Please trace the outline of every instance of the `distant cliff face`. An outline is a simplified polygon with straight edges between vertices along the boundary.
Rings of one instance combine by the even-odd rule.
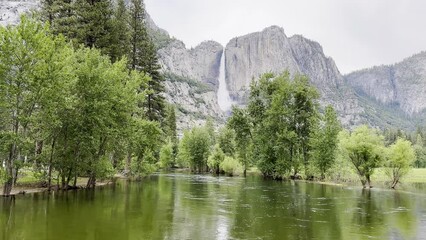
[[[212,41],[208,41],[204,42],[192,49],[186,49],[184,43],[178,40],[172,40],[168,45],[158,51],[158,54],[163,70],[188,78],[201,81],[201,82],[209,84],[217,89],[218,83],[220,59],[222,54],[223,48],[219,43]]]
[[[266,72],[280,73],[287,70],[293,75],[298,73],[307,75],[310,79],[311,83],[317,87],[321,94],[321,101],[322,105],[330,104],[334,106],[339,113],[341,119],[345,125],[358,124],[361,120],[360,115],[363,110],[359,105],[356,97],[353,91],[346,85],[333,60],[325,56],[321,46],[317,43],[298,35],[288,38],[281,27],[273,26],[265,29],[261,32],[254,33],[232,39],[226,46],[226,80],[233,98],[244,105],[250,84],[253,79],[257,79],[260,75]]]
[[[29,10],[37,9],[38,7],[39,0],[33,0],[11,1],[7,1],[2,0],[1,2],[0,0],[0,25],[6,26],[11,24],[15,25],[19,23],[19,16],[23,13],[27,13],[31,11]]]
[[[223,51],[223,47],[219,43],[211,41],[204,42],[192,49],[186,49],[184,44],[178,40],[172,40],[169,44],[158,50],[159,61],[166,76],[166,97],[168,101],[176,105],[179,111],[178,118],[178,128],[183,129],[188,128],[194,125],[201,125],[207,118],[211,117],[223,122],[224,116],[218,104],[217,98],[217,94],[220,63],[220,59]]]
[[[426,51],[406,59],[399,63],[388,66],[379,66],[354,72],[345,76],[346,81],[356,90],[358,94],[367,96],[384,105],[390,105],[400,110],[409,115],[413,115],[421,112],[426,109]]]

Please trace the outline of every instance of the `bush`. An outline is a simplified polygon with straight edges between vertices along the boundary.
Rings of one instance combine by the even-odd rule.
[[[220,164],[224,161],[225,155],[221,149],[217,143],[212,153],[209,157],[207,163],[208,167],[213,171],[213,173],[219,174],[220,172]]]
[[[178,156],[178,164],[183,167],[190,167],[193,172],[204,172],[207,166],[207,159],[209,155],[211,138],[210,139],[209,133],[205,127],[196,127],[189,131],[185,132],[183,137],[179,145]]]
[[[173,151],[173,144],[169,139],[168,142],[161,147],[160,152],[160,160],[159,164],[161,168],[163,168],[167,169],[172,167],[173,165],[174,160]]]
[[[220,169],[228,175],[231,176],[239,175],[243,170],[243,168],[241,164],[235,158],[229,157],[227,156],[220,165]]]
[[[107,157],[103,157],[100,161],[96,166],[96,176],[101,180],[110,178],[114,176],[115,171],[111,162]]]
[[[143,157],[142,158],[138,157],[133,160],[131,164],[131,175],[137,179],[140,179],[145,176],[148,175],[157,170],[155,162],[155,158],[152,152],[153,151],[147,150]]]

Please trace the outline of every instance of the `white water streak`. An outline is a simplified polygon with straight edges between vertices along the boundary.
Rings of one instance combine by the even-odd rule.
[[[218,94],[218,103],[221,110],[226,112],[230,110],[233,104],[233,102],[228,91],[226,82],[225,77],[226,79],[225,59],[225,49],[222,54],[220,62],[219,77],[219,86],[217,96]]]

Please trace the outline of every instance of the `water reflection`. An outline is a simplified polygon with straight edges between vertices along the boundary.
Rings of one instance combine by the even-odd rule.
[[[310,183],[267,181],[255,176],[244,178],[236,178],[173,174],[164,174],[145,179],[141,182],[119,181],[116,185],[100,188],[95,191],[74,191],[50,194],[44,193],[0,199],[0,239],[168,239],[363,239],[367,238],[386,239],[418,239],[426,234],[426,205],[423,195],[419,195],[396,191],[354,189]]]

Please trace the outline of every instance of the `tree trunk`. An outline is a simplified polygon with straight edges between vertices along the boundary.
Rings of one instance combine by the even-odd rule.
[[[125,167],[125,173],[127,176],[130,172],[131,165],[131,161],[132,155],[130,151],[129,151],[127,155]]]
[[[10,146],[9,155],[5,163],[5,167],[7,175],[7,179],[5,183],[4,182],[3,195],[5,196],[9,196],[13,187],[13,182],[14,182],[13,178],[14,174],[13,169],[14,157],[16,150],[16,144],[14,143]]]
[[[62,175],[61,178],[61,188],[62,190],[66,190],[66,183],[65,174],[64,173],[60,174]]]
[[[53,158],[55,143],[56,139],[53,139],[51,147],[51,152],[49,160],[48,173],[48,191],[52,190],[51,189],[52,172],[52,168]]]
[[[90,174],[90,176],[87,183],[86,187],[90,189],[95,187],[96,183],[96,178],[94,174]]]
[[[399,178],[394,178],[394,179],[391,186],[392,189],[395,189],[396,186],[399,182]]]
[[[363,186],[363,188],[366,188],[366,183],[367,181],[363,179],[361,179],[361,182]]]
[[[19,169],[17,166],[15,169],[14,167],[13,180],[13,186],[16,186],[18,176],[19,170]]]
[[[367,175],[366,177],[367,183],[369,188],[372,188],[370,177],[370,175]]]
[[[11,191],[12,189],[13,183],[13,179],[12,177],[8,177],[7,181],[4,183],[3,192],[4,196],[10,196]]]
[[[77,172],[76,170],[74,174],[74,178],[73,187],[76,188],[77,186],[77,181],[78,175],[77,177]]]

